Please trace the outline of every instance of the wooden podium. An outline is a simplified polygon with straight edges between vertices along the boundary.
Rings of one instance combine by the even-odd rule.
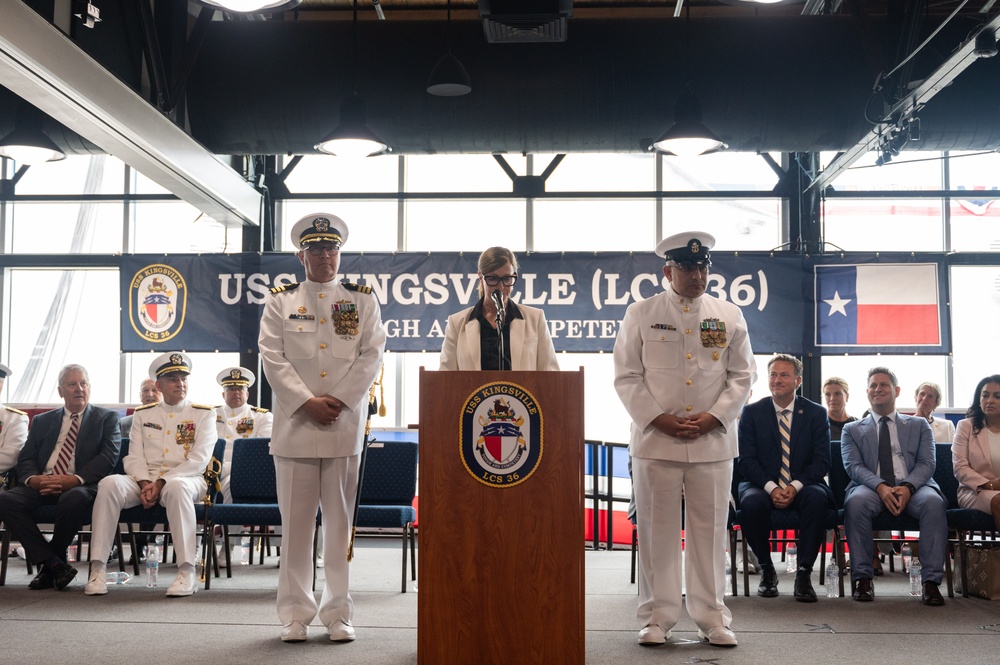
[[[420,370],[419,498],[420,561],[418,603],[418,664],[423,665],[585,664],[584,476],[584,372],[431,372]]]

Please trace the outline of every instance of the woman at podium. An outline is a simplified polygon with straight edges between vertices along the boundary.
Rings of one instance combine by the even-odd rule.
[[[448,317],[440,361],[440,370],[547,370],[556,371],[560,370],[543,311],[537,308],[516,304],[510,297],[518,276],[518,262],[513,252],[503,247],[492,247],[483,251],[478,260],[478,292],[481,299],[474,305]]]

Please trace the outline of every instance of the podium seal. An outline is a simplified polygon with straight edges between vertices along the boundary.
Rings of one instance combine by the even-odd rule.
[[[469,473],[480,482],[492,487],[502,488],[515,486],[527,480],[538,467],[543,453],[542,426],[542,411],[534,397],[522,386],[507,382],[494,382],[479,387],[466,399],[461,419],[459,446],[463,464]]]

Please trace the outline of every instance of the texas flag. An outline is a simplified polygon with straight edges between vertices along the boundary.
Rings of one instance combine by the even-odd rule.
[[[855,265],[815,266],[816,346],[909,346],[941,344],[938,274],[936,264],[867,264]]]

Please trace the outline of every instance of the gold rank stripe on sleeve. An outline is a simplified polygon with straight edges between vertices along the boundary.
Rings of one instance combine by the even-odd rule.
[[[14,413],[24,415],[28,415],[26,412],[12,407],[8,406],[5,405],[6,410]]]
[[[153,403],[139,406],[134,409],[135,412],[155,407],[159,405],[159,402],[155,402],[157,403]]]
[[[193,408],[205,410],[212,410],[216,407],[209,405],[192,403],[191,405]]]
[[[361,285],[348,282],[341,282],[342,286],[347,289],[353,291],[361,293],[370,294],[372,293],[372,287],[367,285]]]
[[[291,291],[299,287],[299,283],[292,283],[284,285],[271,288],[270,291],[273,295],[274,294]]]

